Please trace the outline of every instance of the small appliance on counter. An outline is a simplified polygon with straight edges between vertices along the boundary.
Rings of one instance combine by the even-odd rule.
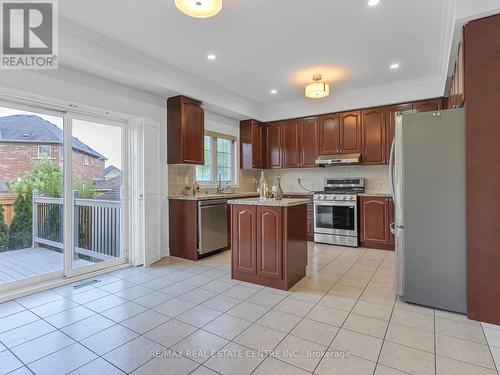
[[[325,184],[324,191],[314,193],[313,197],[314,213],[314,241],[316,242],[354,247],[359,247],[358,220],[358,209],[357,194],[365,191],[365,178],[326,178],[324,181]]]

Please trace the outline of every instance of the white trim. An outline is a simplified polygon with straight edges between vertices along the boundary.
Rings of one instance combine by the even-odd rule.
[[[38,144],[37,147],[37,155],[38,159],[49,158],[47,159],[52,159],[52,148],[51,144]],[[48,157],[44,155],[41,156],[40,151],[40,147],[49,147],[49,153]]]
[[[72,178],[73,171],[72,156],[72,147],[63,147],[63,182],[63,210],[64,236],[63,247],[64,265],[63,269],[66,277],[70,277],[74,276],[72,268],[72,264],[74,241],[73,229],[74,217],[74,201]],[[64,138],[63,145],[73,145],[72,128],[72,115],[70,111],[65,113],[63,125],[63,132]]]
[[[127,263],[117,265],[104,269],[97,270],[93,272],[68,278],[64,278],[62,272],[51,273],[51,275],[58,273],[61,276],[57,279],[44,280],[40,277],[37,282],[23,287],[16,283],[16,290],[6,290],[5,293],[0,294],[0,303],[19,298],[36,293],[48,290],[76,282],[82,280],[94,277],[128,267],[131,265]]]

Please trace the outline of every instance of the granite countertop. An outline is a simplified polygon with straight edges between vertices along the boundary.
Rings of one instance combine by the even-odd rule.
[[[249,197],[257,196],[260,195],[256,192],[237,192],[235,193],[211,194],[200,194],[193,196],[175,195],[177,196],[169,196],[168,199],[185,200],[199,201],[202,200],[225,199],[231,199]]]
[[[270,199],[266,199],[262,200],[259,198],[250,198],[248,199],[235,199],[228,202],[228,204],[243,205],[267,206],[282,207],[287,207],[300,205],[309,203],[311,201],[308,199],[289,199],[285,198],[281,200]]]

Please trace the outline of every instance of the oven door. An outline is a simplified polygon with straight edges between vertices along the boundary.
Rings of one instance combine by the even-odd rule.
[[[330,234],[352,236],[357,236],[358,227],[357,210],[357,202],[337,202],[314,202],[314,232],[322,234]]]

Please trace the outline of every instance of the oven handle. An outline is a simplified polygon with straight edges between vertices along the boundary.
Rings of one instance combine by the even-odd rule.
[[[328,207],[336,206],[340,206],[344,207],[344,206],[356,208],[357,204],[357,202],[353,202],[343,201],[345,202],[340,201],[330,202],[325,202],[321,201],[323,202],[314,202],[314,206],[330,206]]]

